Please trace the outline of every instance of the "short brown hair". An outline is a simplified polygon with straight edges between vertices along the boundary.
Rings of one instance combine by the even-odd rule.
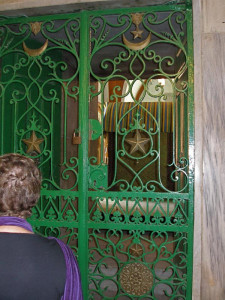
[[[26,217],[30,216],[31,212],[31,208],[35,205],[40,195],[41,181],[41,174],[38,168],[33,160],[27,157],[23,156],[19,154],[15,154],[11,153],[0,156],[0,215],[11,216]]]

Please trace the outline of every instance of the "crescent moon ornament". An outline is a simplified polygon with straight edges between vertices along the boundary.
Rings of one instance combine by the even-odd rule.
[[[141,50],[143,49],[150,43],[151,39],[151,34],[150,32],[146,39],[138,43],[133,43],[127,40],[124,34],[123,35],[123,42],[126,46],[132,50]]]
[[[40,48],[36,49],[32,49],[26,46],[25,42],[23,42],[23,48],[24,50],[28,55],[33,57],[41,55],[46,49],[48,45],[48,38],[45,42]]]

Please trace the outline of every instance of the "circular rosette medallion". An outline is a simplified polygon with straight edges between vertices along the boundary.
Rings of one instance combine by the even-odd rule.
[[[120,274],[120,283],[123,290],[129,294],[137,296],[143,295],[147,293],[152,288],[153,282],[153,276],[152,272],[148,269],[148,267],[140,263],[132,263],[127,265],[122,269],[122,270]]]

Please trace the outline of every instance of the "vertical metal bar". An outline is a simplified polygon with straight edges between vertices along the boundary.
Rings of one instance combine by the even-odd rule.
[[[186,94],[184,94],[184,157],[188,157],[188,95]],[[188,187],[183,191],[188,193]]]
[[[4,140],[4,136],[3,138],[4,134],[4,92],[2,93],[1,104],[1,112],[0,110],[1,114],[0,127],[0,153],[1,156],[4,152],[3,150]]]
[[[79,128],[82,141],[79,147],[78,157],[79,161],[79,168],[78,166],[79,177],[78,181],[79,187],[79,214],[78,237],[78,257],[82,281],[82,285],[84,298],[86,300],[88,299],[88,275],[87,277],[88,269],[88,228],[87,224],[88,214],[88,178],[87,174],[88,168],[88,134],[89,130],[88,113],[88,101],[89,93],[88,95],[89,77],[89,65],[88,61],[89,53],[89,30],[88,13],[82,10],[81,14],[80,45],[80,65],[83,68],[80,68],[79,81]]]
[[[190,225],[188,229],[188,262],[187,267],[188,265],[187,287],[188,285],[187,294],[187,299],[192,299],[192,283],[193,261],[193,229],[194,213],[193,209],[194,189],[194,98],[193,100],[194,94],[194,78],[193,47],[193,36],[192,13],[192,8],[187,10],[187,46],[188,62],[187,60],[188,68],[188,107],[189,139],[189,150],[188,148],[189,156],[189,215],[189,221]]]
[[[176,110],[178,123],[177,126],[177,133],[176,133],[178,137],[177,142],[178,140],[177,147],[177,162],[175,163],[179,162],[179,161],[181,157],[181,122],[183,122],[183,120],[181,120],[181,98],[180,93],[177,98],[177,112]],[[178,189],[179,191],[181,187],[181,183],[179,179],[178,184]]]
[[[14,125],[12,129],[13,133],[13,139],[12,144],[13,150],[12,152],[16,153],[15,152],[18,150],[19,146],[19,144],[17,136],[17,121],[19,118],[18,105],[19,104],[15,102],[14,107],[14,114],[11,115],[15,116],[13,118]]]
[[[67,90],[64,94],[64,119],[63,130],[64,134],[63,145],[63,163],[66,163],[67,159],[67,150],[66,152],[67,144]]]
[[[192,0],[186,0],[187,5],[188,7],[192,5]]]

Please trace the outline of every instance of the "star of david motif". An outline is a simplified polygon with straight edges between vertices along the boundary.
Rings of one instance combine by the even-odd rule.
[[[37,137],[34,131],[33,130],[29,139],[23,139],[22,141],[27,145],[27,149],[26,153],[31,153],[33,151],[37,151],[35,152],[41,153],[40,146],[39,146],[44,140],[45,139],[41,139],[37,138]]]
[[[149,142],[149,139],[147,138],[142,138],[140,133],[139,130],[136,130],[136,132],[133,138],[126,139],[125,141],[131,145],[130,154],[132,154],[138,151],[143,152],[141,153],[146,154],[146,150],[144,145]]]

